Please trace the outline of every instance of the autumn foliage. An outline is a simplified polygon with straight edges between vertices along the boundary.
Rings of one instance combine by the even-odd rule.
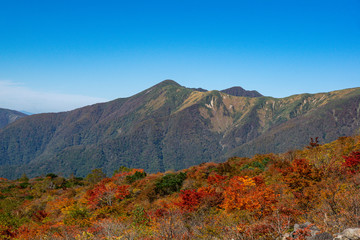
[[[93,209],[98,208],[105,206],[112,206],[115,199],[121,200],[125,198],[125,197],[129,195],[129,190],[128,192],[129,185],[117,185],[109,179],[104,179],[93,188],[87,191],[88,199],[88,203]]]
[[[344,156],[345,161],[343,164],[343,165],[348,172],[352,174],[358,173],[360,169],[360,153],[358,150],[357,152],[353,152],[348,156]]]
[[[282,154],[257,155],[251,158],[232,158],[224,163],[206,163],[177,172],[149,174],[140,169],[119,168],[112,177],[106,177],[100,169],[95,169],[85,178],[74,177],[65,178],[58,174],[48,174],[48,176],[29,179],[25,175],[17,180],[0,179],[0,239],[279,239],[292,229],[293,224],[310,221],[324,231],[335,233],[349,227],[360,227],[360,137],[340,138],[331,144],[318,145]],[[299,238],[307,233],[300,233]]]
[[[230,181],[224,192],[224,201],[222,206],[226,211],[237,210],[245,210],[255,214],[259,218],[269,215],[272,213],[275,207],[275,203],[277,202],[276,197],[275,191],[266,185],[262,177],[255,177],[251,178],[246,176],[242,177],[236,176],[229,180]]]

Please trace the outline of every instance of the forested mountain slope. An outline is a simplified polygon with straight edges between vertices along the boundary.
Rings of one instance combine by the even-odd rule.
[[[102,168],[106,173],[110,174],[121,165],[144,169],[149,172],[183,169],[204,162],[212,161],[219,162],[234,155],[241,156],[250,156],[255,153],[278,152],[307,145],[310,137],[318,137],[321,143],[332,141],[341,136],[354,134],[360,129],[360,89],[356,88],[326,93],[296,95],[280,99],[268,97],[239,97],[216,91],[202,92],[183,87],[171,80],[166,80],[134,96],[76,109],[68,112],[32,115],[15,122],[0,131],[0,176],[10,178],[18,177],[25,172],[30,176],[51,172],[61,173],[66,176],[73,173],[78,176],[85,176],[91,169]]]

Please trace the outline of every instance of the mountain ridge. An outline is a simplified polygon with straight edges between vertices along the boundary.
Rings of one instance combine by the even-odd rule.
[[[235,86],[237,87],[233,87],[226,89],[220,91],[223,92],[233,96],[253,97],[262,97],[263,95],[258,92],[254,90],[250,91],[246,90],[239,86]]]
[[[254,97],[262,97],[263,95],[258,92],[259,91],[253,90],[246,90],[243,88],[239,86],[235,86],[222,90],[214,90],[221,92],[226,93],[233,96]],[[201,88],[190,88],[190,89],[201,92],[209,92],[209,90]]]
[[[127,98],[120,98],[109,102],[96,104],[67,112],[33,115],[15,122],[0,131],[0,176],[10,178],[21,176],[25,172],[30,176],[39,175],[48,172],[60,172],[66,175],[73,174],[84,177],[93,168],[103,168],[106,173],[110,174],[121,165],[137,168],[142,168],[149,172],[165,171],[170,169],[177,170],[208,161],[220,162],[233,155],[250,156],[256,151],[263,152],[270,150],[278,152],[307,145],[310,137],[317,137],[324,142],[329,142],[343,135],[350,135],[359,129],[360,88],[347,89],[326,93],[294,95],[286,98],[258,97],[236,97],[217,90],[201,92],[181,86],[174,81],[166,80],[135,95]],[[329,129],[321,129],[315,131],[311,125],[316,122],[318,126],[321,121],[329,124]],[[286,141],[287,131],[293,134],[293,142]],[[334,109],[337,121],[328,118]],[[296,126],[302,126],[304,131],[300,131]],[[343,107],[343,112],[337,111]],[[318,132],[318,136],[312,134]]]
[[[3,128],[9,124],[10,124],[19,119],[23,117],[27,116],[27,114],[14,110],[7,109],[1,108],[0,109],[0,129]]]

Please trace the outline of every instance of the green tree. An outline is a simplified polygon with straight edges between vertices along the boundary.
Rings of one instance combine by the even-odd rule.
[[[96,168],[98,169],[93,169],[91,173],[86,176],[85,180],[89,182],[91,184],[95,184],[99,182],[104,178],[106,177],[106,175],[102,170],[101,168]]]

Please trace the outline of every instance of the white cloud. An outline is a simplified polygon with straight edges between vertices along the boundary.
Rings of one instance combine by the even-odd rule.
[[[37,91],[27,87],[20,83],[9,81],[0,81],[0,108],[5,108],[22,111],[25,111],[33,113],[56,112],[73,110],[73,109],[96,103],[108,101],[107,99],[78,95],[64,94],[45,92]]]

